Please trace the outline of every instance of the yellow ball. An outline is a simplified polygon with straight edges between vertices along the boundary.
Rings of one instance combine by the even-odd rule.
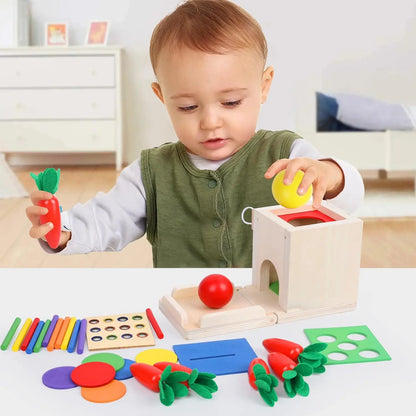
[[[307,203],[312,195],[312,186],[309,187],[307,191],[304,195],[298,195],[297,190],[301,182],[304,175],[302,171],[298,170],[295,175],[294,179],[290,185],[285,185],[283,182],[284,175],[286,170],[281,170],[275,177],[272,184],[272,192],[273,196],[277,203],[287,208],[297,208]]]

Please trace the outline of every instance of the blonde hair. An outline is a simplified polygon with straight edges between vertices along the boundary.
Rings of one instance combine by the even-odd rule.
[[[209,53],[220,54],[228,51],[249,48],[256,50],[265,63],[267,56],[267,43],[261,27],[255,19],[242,8],[227,0],[189,0],[176,8],[176,10],[161,20],[154,30],[150,42],[150,57],[154,73],[156,72],[159,55],[164,48],[176,48],[187,47],[191,49]]]

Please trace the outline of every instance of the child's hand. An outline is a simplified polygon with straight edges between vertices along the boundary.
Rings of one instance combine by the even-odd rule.
[[[42,225],[40,222],[40,217],[48,213],[48,209],[37,205],[40,200],[44,200],[51,199],[53,195],[49,192],[36,190],[30,194],[33,205],[26,208],[26,215],[32,224],[32,226],[29,232],[30,237],[37,239],[41,239],[46,241],[45,235],[53,228],[53,224],[49,222]],[[64,248],[71,237],[71,233],[66,231],[62,231],[61,234],[60,241],[58,249]]]
[[[330,159],[318,160],[307,158],[297,158],[293,159],[281,159],[273,163],[268,169],[265,174],[265,178],[270,179],[274,177],[280,170],[286,169],[284,184],[288,185],[292,183],[294,176],[297,170],[302,170],[304,174],[303,178],[298,188],[298,194],[303,195],[312,184],[313,188],[313,208],[317,209],[321,204],[322,200],[333,198],[339,194],[344,189],[344,176],[342,170],[336,162]]]

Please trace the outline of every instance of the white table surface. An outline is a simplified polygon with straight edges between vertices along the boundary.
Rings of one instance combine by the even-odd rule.
[[[415,362],[416,344],[415,326],[416,284],[416,269],[361,269],[358,306],[355,311],[288,323],[187,342],[158,309],[158,301],[164,294],[170,294],[173,287],[196,286],[203,277],[214,272],[226,274],[237,286],[251,284],[251,269],[81,269],[0,269],[1,282],[0,301],[0,343],[5,336],[15,317],[48,319],[55,315],[82,318],[87,316],[144,312],[148,306],[152,309],[165,335],[163,340],[156,339],[156,348],[171,349],[172,345],[190,342],[210,341],[245,337],[260,358],[267,360],[267,353],[262,344],[263,339],[274,337],[286,338],[306,346],[310,343],[302,330],[309,328],[367,325],[390,355],[393,360],[356,364],[328,365],[326,373],[306,378],[311,388],[308,398],[300,397],[288,398],[283,389],[283,383],[279,383],[277,390],[279,399],[273,408],[267,406],[255,390],[250,387],[245,373],[216,377],[219,390],[210,401],[193,394],[176,400],[169,408],[159,402],[158,395],[148,390],[133,379],[125,380],[127,392],[123,398],[111,403],[99,404],[88,402],[81,397],[79,388],[64,390],[48,389],[40,381],[44,372],[58,366],[77,366],[90,352],[86,349],[83,355],[61,351],[48,352],[45,348],[38,353],[13,352],[10,345],[6,351],[0,351],[0,401],[2,414],[23,415],[113,415],[166,414],[181,415],[196,411],[198,415],[218,415],[231,410],[239,415],[270,414],[277,411],[281,415],[393,415],[402,408],[406,415],[416,415],[416,366]],[[121,350],[109,350],[132,360],[143,348],[130,348]]]

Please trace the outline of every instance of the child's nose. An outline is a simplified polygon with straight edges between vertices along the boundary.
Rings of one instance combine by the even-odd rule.
[[[213,109],[211,108],[205,108],[202,112],[200,123],[200,125],[201,129],[206,130],[213,130],[221,126],[222,124],[222,119],[219,113]]]

